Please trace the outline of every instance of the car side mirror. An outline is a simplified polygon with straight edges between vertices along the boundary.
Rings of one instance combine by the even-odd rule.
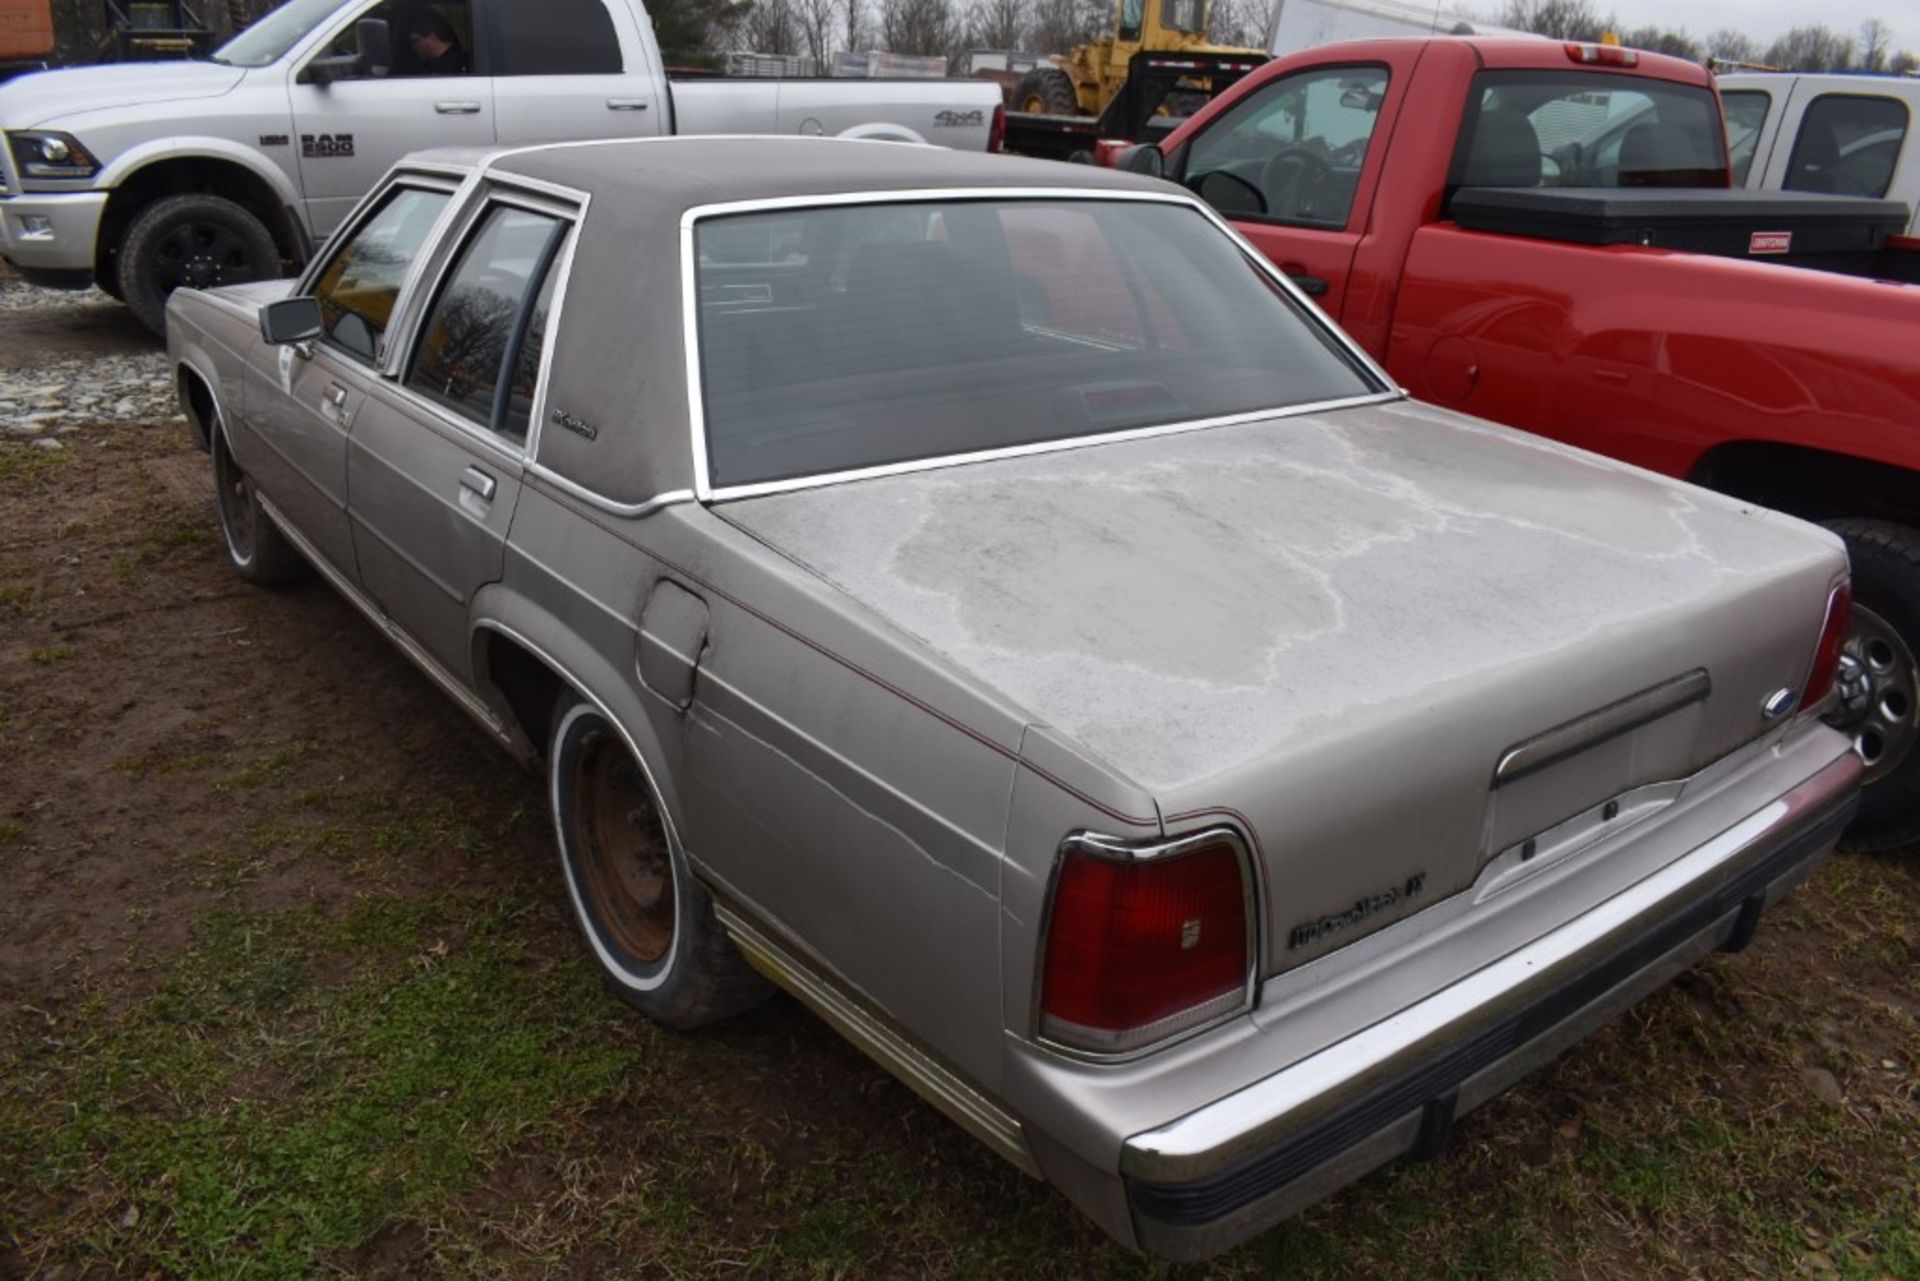
[[[1123,171],[1141,174],[1158,178],[1164,176],[1165,166],[1164,156],[1156,146],[1144,144],[1127,148],[1120,153],[1115,162],[1114,167]]]
[[[319,337],[325,331],[319,300],[309,296],[296,296],[268,303],[259,313],[259,329],[264,342],[276,346],[303,343]]]
[[[1191,184],[1195,194],[1222,214],[1229,215],[1264,215],[1267,211],[1267,204],[1264,194],[1251,182],[1237,174],[1226,170],[1215,170],[1202,175]]]
[[[300,81],[324,85],[339,79],[383,75],[392,68],[390,26],[384,19],[366,18],[355,22],[355,39],[358,52],[314,59],[308,63],[299,76]]]

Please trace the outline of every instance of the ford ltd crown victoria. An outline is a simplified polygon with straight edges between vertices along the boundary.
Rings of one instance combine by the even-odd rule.
[[[1209,1256],[1397,1155],[1435,1149],[1455,1118],[1710,951],[1743,946],[1765,908],[1818,864],[1853,811],[1862,763],[1823,722],[1850,591],[1840,540],[1812,525],[1536,437],[1414,402],[1204,203],[1130,174],[863,141],[733,139],[584,143],[414,156],[381,181],[301,279],[173,294],[168,339],[189,419],[210,453],[226,550],[241,576],[268,587],[317,571],[512,752],[545,771],[565,889],[591,954],[614,991],[663,1024],[691,1027],[745,1010],[777,983],[1009,1161],[1045,1178],[1124,1244],[1177,1259]]]

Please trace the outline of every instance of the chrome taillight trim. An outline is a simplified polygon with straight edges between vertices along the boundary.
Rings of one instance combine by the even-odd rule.
[[[1133,841],[1085,830],[1073,832],[1061,841],[1048,877],[1034,968],[1029,1034],[1034,1043],[1061,1056],[1093,1063],[1118,1063],[1133,1060],[1201,1034],[1250,1011],[1255,1004],[1262,951],[1259,868],[1246,837],[1234,826],[1219,824],[1176,836]],[[1047,1015],[1044,1008],[1046,959],[1060,874],[1069,853],[1106,861],[1135,863],[1163,860],[1223,844],[1234,851],[1241,873],[1247,971],[1239,990],[1214,997],[1143,1026],[1116,1032],[1085,1028]],[[1107,1041],[1102,1045],[1061,1039],[1061,1033],[1083,1035],[1087,1041]]]

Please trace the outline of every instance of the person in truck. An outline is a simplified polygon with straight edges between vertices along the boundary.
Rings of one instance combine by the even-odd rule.
[[[405,31],[409,46],[416,60],[415,74],[426,76],[455,76],[467,74],[469,69],[468,55],[457,34],[444,17],[430,9],[418,9],[408,16]]]

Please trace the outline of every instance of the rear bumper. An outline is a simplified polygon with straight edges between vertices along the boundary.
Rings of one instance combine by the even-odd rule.
[[[96,240],[108,193],[101,191],[61,193],[25,193],[0,199],[0,256],[29,273],[84,273],[86,284],[90,284],[95,260]]]
[[[1176,1261],[1208,1257],[1266,1228],[1398,1155],[1431,1151],[1443,1141],[1454,1118],[1495,1094],[1713,950],[1744,947],[1764,909],[1807,876],[1830,851],[1856,807],[1860,765],[1849,753],[1785,794],[1620,894],[1483,969],[1340,1042],[1156,1129],[1133,1135],[1123,1144],[1119,1168],[1138,1246]]]

